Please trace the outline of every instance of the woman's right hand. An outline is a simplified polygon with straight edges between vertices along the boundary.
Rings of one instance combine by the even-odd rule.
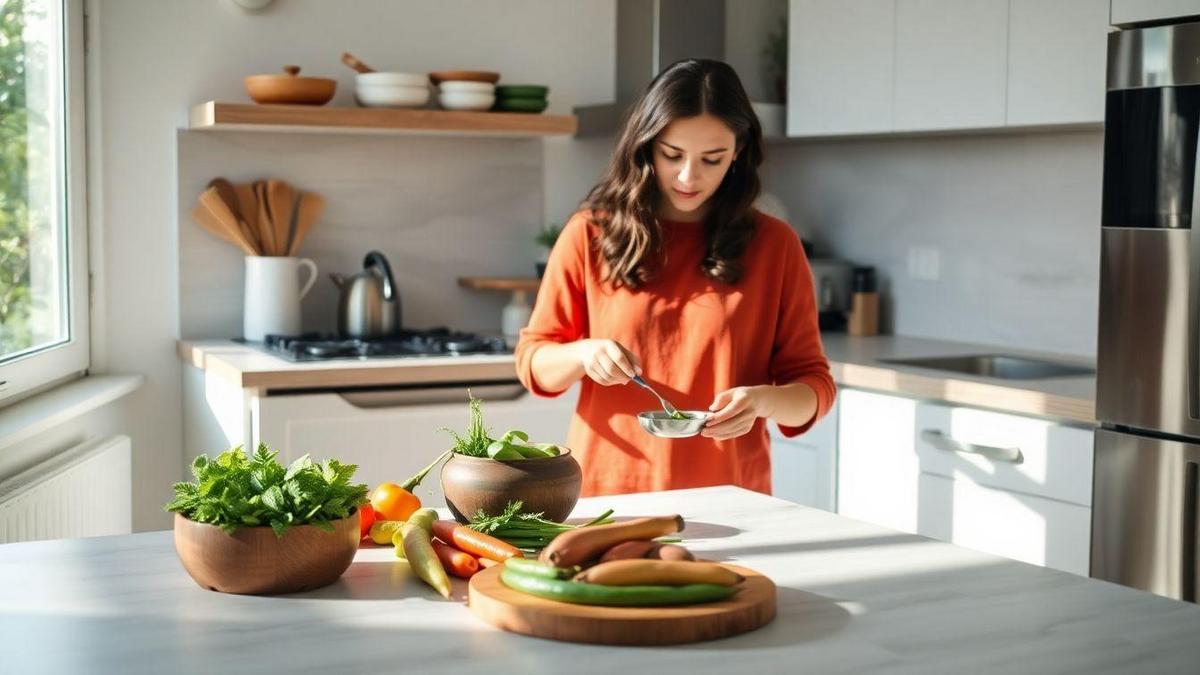
[[[626,384],[636,375],[641,375],[641,364],[637,356],[616,341],[608,339],[584,339],[576,342],[577,355],[586,375],[599,384],[606,386]]]

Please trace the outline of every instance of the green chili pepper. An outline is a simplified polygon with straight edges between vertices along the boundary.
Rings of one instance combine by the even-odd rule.
[[[579,568],[566,569],[557,567],[531,559],[514,557],[507,559],[504,563],[506,569],[511,569],[521,574],[551,579],[565,579],[577,572]]]
[[[578,604],[614,606],[662,606],[695,604],[725,599],[736,593],[738,588],[706,584],[693,584],[681,586],[611,586],[551,578],[526,574],[509,567],[507,561],[500,577],[504,584],[515,590],[546,599]]]

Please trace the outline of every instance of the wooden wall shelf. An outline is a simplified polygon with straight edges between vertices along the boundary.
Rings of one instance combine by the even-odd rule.
[[[453,111],[426,109],[351,108],[318,106],[241,104],[210,101],[194,106],[190,111],[188,128],[194,130],[271,131],[337,133],[371,133],[526,137],[569,136],[575,133],[577,125],[575,116],[498,112]]]
[[[515,291],[523,291],[536,292],[540,284],[540,280],[536,278],[514,277],[459,277],[458,282],[460,287],[478,290]]]

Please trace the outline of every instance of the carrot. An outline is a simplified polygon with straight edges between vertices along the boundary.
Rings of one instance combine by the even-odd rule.
[[[491,536],[471,529],[452,521],[440,521],[433,522],[433,535],[461,550],[480,557],[484,557],[501,562],[512,557],[523,557],[522,552],[517,548],[503,541]]]
[[[449,598],[451,593],[451,587],[445,571],[433,547],[429,533],[418,523],[406,522],[393,539],[398,556],[402,552],[417,576],[435,589],[444,597]]]
[[[477,559],[481,567],[486,569],[501,564],[500,562],[487,558],[482,557]]]
[[[473,556],[449,545],[438,539],[433,539],[432,545],[445,570],[452,575],[464,579],[468,579],[480,569],[479,560]]]

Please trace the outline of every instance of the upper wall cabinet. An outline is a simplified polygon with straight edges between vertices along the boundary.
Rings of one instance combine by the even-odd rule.
[[[1010,0],[1009,31],[1007,125],[1061,124],[1103,120],[1105,95],[1105,59],[1107,27],[1107,8],[1104,0]]]
[[[1200,16],[1200,0],[1111,0],[1111,24],[1115,26],[1131,26],[1137,24],[1181,20]]]
[[[791,136],[889,132],[893,127],[893,59],[895,44],[895,3],[889,0],[795,0],[790,4],[787,129]]]
[[[1103,119],[1108,0],[790,0],[788,135],[798,137],[961,130],[1072,124],[1099,124]]]
[[[895,131],[912,131],[995,127],[1004,125],[1008,4],[1006,0],[896,0],[895,113]]]

